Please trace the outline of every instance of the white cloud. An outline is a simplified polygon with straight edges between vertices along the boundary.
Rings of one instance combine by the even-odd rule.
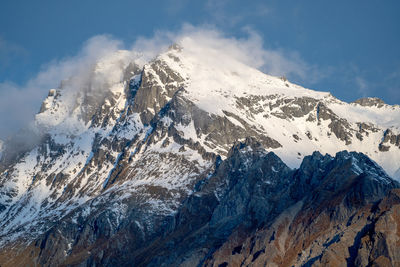
[[[32,121],[34,114],[38,112],[42,101],[43,101],[49,89],[58,87],[61,81],[73,76],[77,85],[88,77],[91,67],[98,58],[104,56],[109,53],[121,48],[123,42],[115,40],[108,36],[100,35],[92,38],[85,42],[81,50],[76,56],[59,60],[55,60],[45,65],[36,77],[29,80],[25,85],[21,86],[11,82],[6,82],[0,83],[0,138],[4,139],[19,129],[26,126]]]
[[[93,65],[98,59],[118,50],[122,48],[122,42],[105,35],[100,35],[91,38],[85,42],[81,51],[76,56],[58,61],[52,62],[43,67],[43,70],[33,79],[28,82],[28,87],[43,87],[47,86],[48,90],[50,84],[52,88],[58,85],[61,81],[70,77],[75,77],[78,79],[86,79],[90,72]]]
[[[143,61],[150,60],[173,43],[180,42],[186,38],[190,38],[195,41],[196,45],[211,48],[246,64],[273,75],[285,75],[298,81],[318,79],[320,75],[315,67],[309,65],[295,52],[266,48],[260,35],[249,28],[244,29],[247,34],[245,38],[236,38],[227,36],[212,26],[196,27],[186,23],[179,32],[158,31],[150,38],[139,37],[129,50],[141,53]],[[121,41],[105,35],[100,35],[92,38],[85,42],[80,52],[76,56],[53,61],[43,67],[41,71],[24,85],[20,86],[8,82],[0,84],[0,132],[0,138],[4,138],[30,122],[40,106],[49,89],[58,87],[61,81],[73,77],[73,88],[78,89],[86,84],[90,76],[94,64],[98,59],[116,51],[128,47]]]
[[[163,31],[157,31],[152,38],[139,38],[132,47],[133,50],[140,51],[148,58],[154,57],[174,42],[179,42],[188,37],[192,38],[197,46],[202,46],[214,49],[221,53],[226,54],[248,65],[261,70],[269,74],[278,76],[283,75],[293,78],[299,81],[303,81],[307,80],[308,83],[313,83],[323,78],[323,73],[319,72],[318,68],[305,62],[297,52],[280,49],[270,49],[266,48],[261,36],[249,27],[243,29],[247,36],[243,38],[236,38],[227,36],[214,27],[210,26],[196,27],[186,23],[178,33]]]
[[[369,94],[369,90],[367,81],[363,78],[359,76],[356,76],[355,78],[355,82],[358,88],[358,93],[363,97],[367,97]]]

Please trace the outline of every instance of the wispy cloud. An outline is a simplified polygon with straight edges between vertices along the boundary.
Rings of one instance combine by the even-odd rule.
[[[0,36],[0,70],[6,67],[7,67],[11,60],[16,60],[14,59],[20,57],[18,58],[24,57],[28,54],[27,50],[21,46],[12,42],[6,40]]]
[[[234,27],[245,21],[250,18],[259,17],[263,17],[268,16],[272,14],[272,10],[269,6],[264,3],[248,2],[244,6],[240,1],[218,0],[207,0],[204,5],[206,11],[209,15],[212,23],[221,26],[225,26]]]
[[[205,3],[205,8],[208,13],[215,24],[226,25],[234,26],[235,25],[241,20],[242,15],[229,13],[227,11],[227,5],[230,3],[226,0],[219,0],[221,1],[214,0],[207,0]]]
[[[358,92],[360,96],[365,97],[367,97],[369,94],[369,89],[367,81],[363,78],[359,76],[356,76],[355,78],[355,82],[358,88]]]
[[[380,84],[379,89],[386,88],[387,91],[391,101],[391,103],[400,105],[400,68],[397,68],[387,75],[384,80],[382,84]]]
[[[166,1],[165,2],[166,6],[165,11],[166,9],[167,14],[172,15],[170,16],[176,15],[183,10],[183,9],[188,2],[184,0],[168,0]]]
[[[387,103],[390,104],[400,104],[400,69],[398,68],[388,73],[377,70],[373,71],[364,69],[352,62],[334,70],[331,76],[339,77],[340,80],[348,90],[344,90],[342,95],[350,102],[362,97],[379,97]]]
[[[298,52],[281,49],[276,49],[268,48],[259,34],[250,27],[241,28],[246,37],[238,38],[228,36],[212,25],[197,27],[186,23],[179,32],[157,31],[151,38],[139,38],[132,47],[133,50],[141,52],[149,58],[153,57],[168,47],[171,43],[178,42],[183,39],[189,37],[195,40],[196,45],[200,45],[218,50],[221,54],[225,54],[238,60],[245,64],[261,70],[266,73],[273,75],[280,76],[284,75],[299,81],[308,81],[308,83],[312,83],[322,79],[328,74],[320,70],[318,66],[307,63]]]
[[[20,86],[12,82],[6,82],[0,83],[0,138],[5,138],[19,129],[26,126],[32,121],[34,114],[38,112],[41,104],[49,89],[58,87],[61,81],[74,76],[77,84],[88,76],[91,66],[95,63],[98,58],[118,49],[122,47],[122,42],[114,39],[108,36],[101,35],[92,38],[85,42],[80,52],[76,55],[72,57],[59,60],[54,60],[46,64],[39,73],[24,85]]]

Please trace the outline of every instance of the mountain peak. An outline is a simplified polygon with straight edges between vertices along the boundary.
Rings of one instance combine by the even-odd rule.
[[[175,43],[173,44],[168,47],[168,51],[174,51],[181,52],[183,48],[182,46],[177,43]]]

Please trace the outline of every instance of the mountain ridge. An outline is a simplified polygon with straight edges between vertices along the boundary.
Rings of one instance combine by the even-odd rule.
[[[16,157],[3,164],[9,150],[6,143],[3,153],[0,186],[1,246],[16,243],[23,249],[27,246],[51,254],[46,248],[46,240],[65,241],[54,239],[37,240],[45,233],[59,234],[50,230],[65,227],[69,242],[58,245],[57,253],[67,253],[79,247],[98,242],[105,231],[109,237],[118,236],[119,223],[132,226],[139,237],[132,237],[133,243],[152,239],[163,220],[172,220],[187,199],[191,199],[224,160],[232,159],[238,141],[242,141],[247,147],[267,149],[288,165],[283,173],[298,171],[304,158],[316,151],[333,154],[342,150],[353,150],[363,152],[374,160],[362,165],[369,166],[372,177],[387,177],[398,172],[400,155],[399,107],[387,105],[363,106],[357,103],[347,104],[324,92],[316,92],[291,83],[284,79],[264,74],[217,50],[197,45],[194,40],[185,39],[180,46],[174,46],[149,62],[145,62],[137,53],[131,54],[126,50],[111,54],[82,75],[62,82],[59,89],[51,89],[35,120],[36,127],[42,131],[39,142]],[[81,232],[79,225],[86,223],[87,235],[80,241],[73,238]],[[356,164],[346,166],[357,178],[360,174]],[[44,264],[56,260],[48,255],[41,258]],[[114,225],[106,222],[108,217],[113,218]],[[93,222],[100,228],[93,232]],[[376,165],[375,161],[384,167],[386,172]],[[397,183],[388,178],[388,184]],[[269,170],[272,177],[278,175]],[[380,200],[385,196],[378,192]],[[136,212],[130,212],[133,206]]]

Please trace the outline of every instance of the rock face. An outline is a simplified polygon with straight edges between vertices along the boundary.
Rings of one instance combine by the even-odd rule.
[[[385,102],[381,99],[374,97],[369,97],[365,98],[361,98],[353,102],[363,106],[370,106],[368,107],[374,106],[381,107],[385,105]]]
[[[186,40],[146,64],[124,50],[101,59],[85,77],[74,77],[61,83],[60,88],[50,90],[35,120],[36,128],[6,141],[1,151],[0,170],[0,266],[198,266],[275,265],[279,266],[324,265],[328,262],[352,265],[398,263],[397,236],[398,212],[398,183],[390,178],[400,167],[400,148],[398,144],[400,110],[398,106],[349,104],[340,101],[329,94],[306,89],[279,78],[266,75],[224,55]],[[217,59],[227,63],[222,66],[213,63]]]
[[[233,233],[227,242],[215,252],[205,265],[210,266],[217,266],[226,262],[230,265],[235,266],[242,264],[246,266],[324,266],[328,265],[339,266],[366,266],[380,261],[389,262],[394,266],[399,264],[398,259],[399,251],[397,246],[391,240],[398,240],[399,235],[395,229],[399,222],[394,219],[390,219],[391,226],[376,227],[376,221],[386,221],[386,213],[397,213],[399,208],[398,189],[390,190],[399,185],[386,179],[378,181],[376,175],[382,175],[373,163],[363,155],[345,152],[340,152],[333,158],[316,153],[309,157],[305,158],[302,165],[291,178],[293,184],[289,186],[287,194],[292,196],[292,202],[286,202],[288,206],[266,226],[252,229],[251,233],[242,234],[241,229]],[[381,241],[373,240],[372,236],[379,236]],[[367,175],[366,168],[372,172]],[[392,202],[386,206],[385,201]],[[389,196],[385,197],[390,192]]]
[[[384,135],[380,144],[379,145],[379,150],[382,151],[387,151],[391,148],[390,147],[391,144],[397,147],[400,147],[400,134],[397,135],[393,133],[390,129],[387,129],[384,133]]]

